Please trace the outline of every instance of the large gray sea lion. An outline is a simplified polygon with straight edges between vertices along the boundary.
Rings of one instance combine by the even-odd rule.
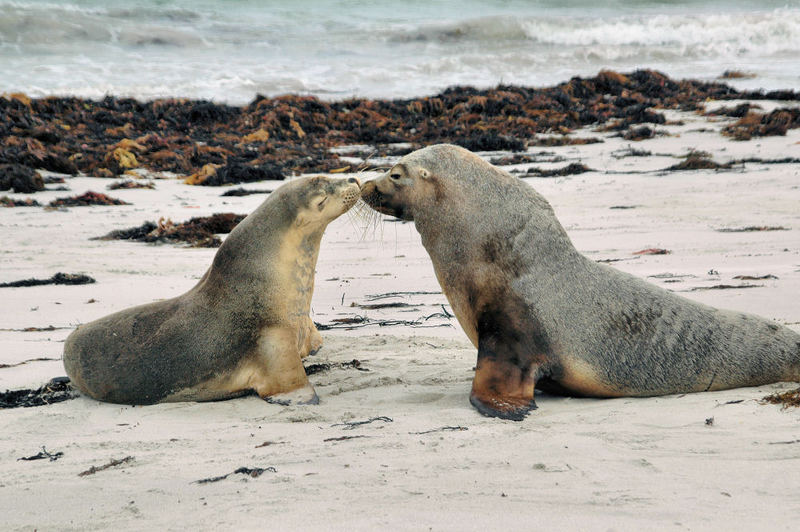
[[[337,180],[316,177],[298,179],[281,186],[231,232],[213,258],[213,263],[195,287],[181,296],[120,311],[77,328],[66,340],[63,359],[67,373],[78,390],[96,399],[115,403],[138,404],[190,400],[200,401],[226,399],[255,391],[260,397],[277,402],[319,402],[307,378],[300,358],[321,347],[321,338],[309,316],[315,268],[323,232],[330,222],[345,212],[358,200],[360,189],[358,179]]]
[[[575,249],[547,201],[526,184],[461,147],[436,145],[410,153],[381,177],[362,186],[362,198],[379,212],[413,221],[432,260],[438,280],[461,326],[479,352],[470,401],[482,414],[520,420],[534,407],[534,387],[551,392],[597,397],[648,396],[716,390],[800,379],[800,334],[756,316],[711,308],[691,301],[625,273],[587,259]]]

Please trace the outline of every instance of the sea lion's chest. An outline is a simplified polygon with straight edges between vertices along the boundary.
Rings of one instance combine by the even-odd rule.
[[[495,287],[486,282],[486,269],[478,265],[471,267],[449,263],[442,264],[437,261],[433,261],[437,279],[460,325],[474,346],[478,347],[479,333],[478,316],[494,297]]]
[[[286,321],[295,321],[308,316],[313,293],[315,269],[319,248],[319,240],[301,235],[291,235],[284,240],[278,253],[278,259],[274,265],[273,288],[276,295],[274,306],[281,309]]]

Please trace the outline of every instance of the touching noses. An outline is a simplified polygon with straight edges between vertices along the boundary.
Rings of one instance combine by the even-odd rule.
[[[358,178],[354,177],[351,177],[347,179],[348,184],[349,183],[354,183],[358,185],[360,188],[361,184]]]

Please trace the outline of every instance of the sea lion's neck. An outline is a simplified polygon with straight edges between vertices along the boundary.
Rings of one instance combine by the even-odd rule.
[[[288,314],[293,319],[309,316],[311,299],[313,294],[316,264],[318,259],[321,241],[325,227],[321,226],[310,231],[300,231],[295,235],[288,235],[287,244],[282,250],[280,262],[276,265],[276,269],[281,277],[285,280],[287,287],[284,291]]]
[[[454,202],[452,197],[441,209],[425,209],[420,216],[415,216],[415,224],[423,243],[434,263],[449,271],[448,264],[464,265],[463,269],[456,266],[456,271],[467,270],[470,265],[503,262],[512,263],[515,271],[543,274],[576,262],[580,257],[547,201],[526,185],[522,184],[516,190],[502,196],[496,193],[480,197],[458,197]]]
[[[532,190],[511,185],[512,192],[496,190],[482,198],[478,195],[449,197],[443,209],[425,209],[419,217],[415,216],[415,223],[423,244],[431,258],[436,276],[461,326],[474,345],[478,348],[480,316],[489,309],[505,308],[518,283],[536,287],[530,279],[543,279],[554,280],[570,276],[583,267],[586,259],[577,252],[547,202]],[[537,298],[525,305],[529,313],[523,318],[535,323]]]
[[[296,229],[292,224],[293,218],[288,212],[288,206],[268,200],[236,226],[224,241],[213,259],[211,271],[226,275],[248,276],[252,270],[256,271],[266,269],[274,258],[284,236]]]
[[[253,311],[264,309],[279,316],[308,314],[313,287],[314,274],[325,224],[314,224],[278,223],[272,218],[273,227],[252,215],[240,224],[228,237],[218,251],[210,269],[195,289],[205,292],[213,302],[225,293],[227,300],[236,300],[239,306],[248,307]]]

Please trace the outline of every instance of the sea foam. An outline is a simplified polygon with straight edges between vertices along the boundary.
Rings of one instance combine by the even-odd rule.
[[[595,8],[591,2],[517,1],[410,2],[400,11],[390,2],[331,2],[299,0],[290,6],[277,3],[257,3],[247,0],[179,0],[166,5],[154,0],[137,3],[91,0],[78,3],[35,2],[0,2],[0,92],[26,92],[33,96],[64,94],[98,98],[108,93],[147,99],[172,95],[246,104],[258,93],[269,95],[291,92],[314,94],[324,98],[363,97],[409,97],[435,93],[451,85],[464,84],[486,87],[504,83],[539,85],[561,82],[574,75],[592,75],[604,67],[623,71],[655,67],[671,76],[712,79],[726,70],[742,70],[756,74],[756,79],[733,82],[740,88],[796,89],[800,84],[800,6],[766,1],[760,8],[740,3],[689,1],[666,3],[622,0]]]

